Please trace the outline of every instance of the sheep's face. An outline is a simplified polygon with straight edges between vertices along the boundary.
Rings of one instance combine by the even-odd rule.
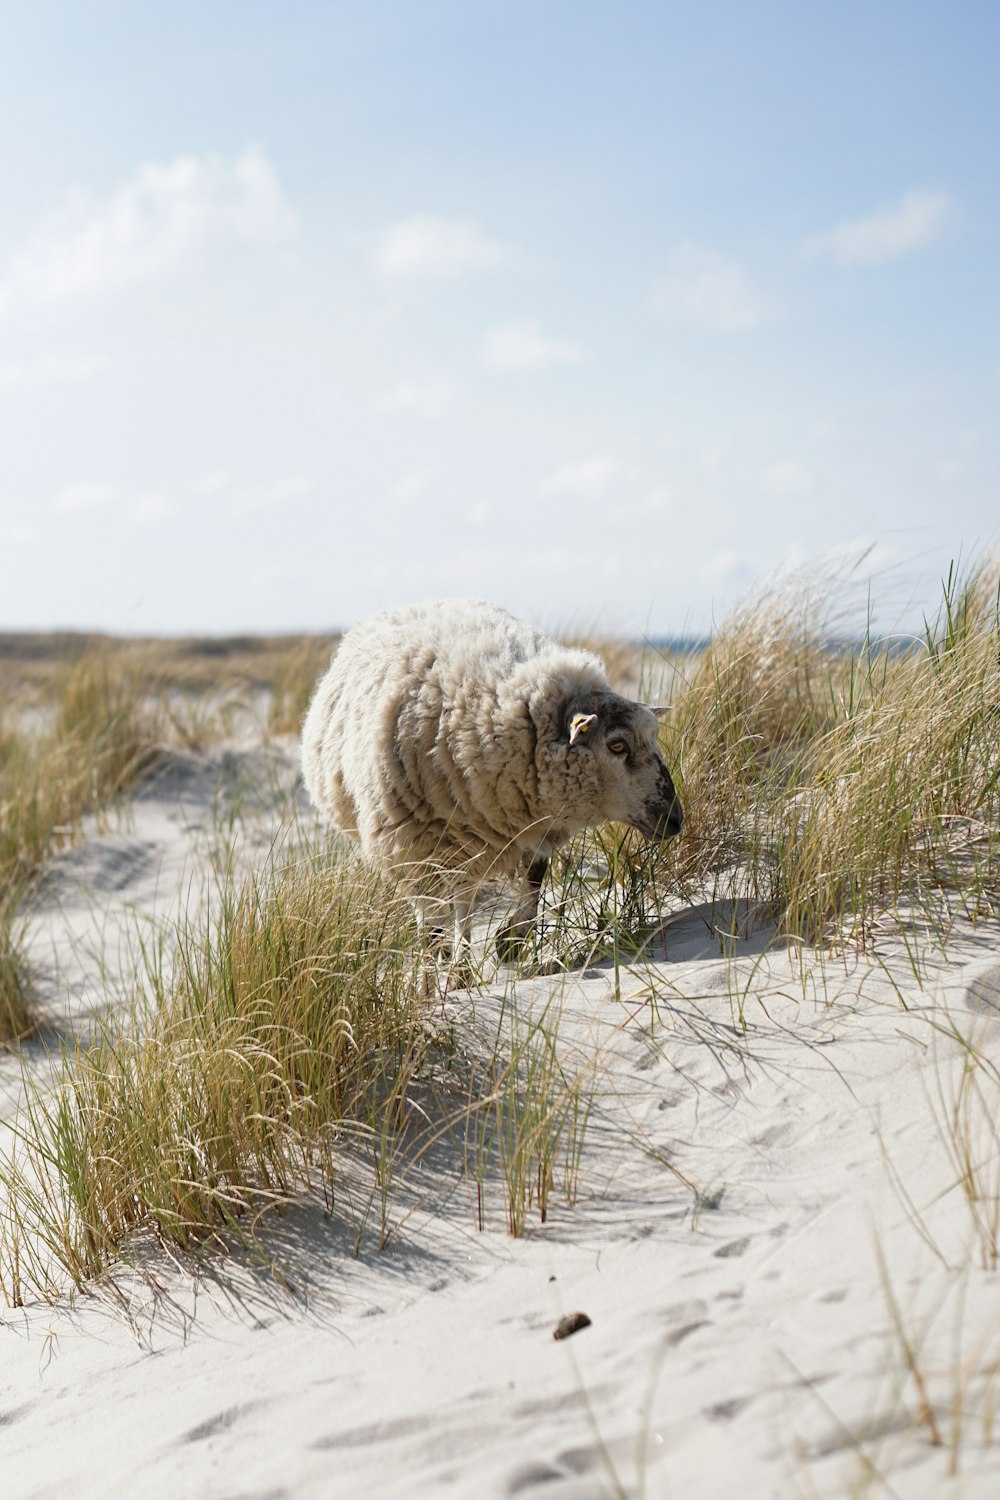
[[[587,758],[578,763],[590,787],[595,804],[589,822],[618,821],[634,827],[648,837],[662,842],[680,832],[684,815],[669,771],[658,747],[658,718],[653,709],[611,693],[590,695],[569,707],[565,730],[568,743],[568,761],[571,767],[576,757]]]

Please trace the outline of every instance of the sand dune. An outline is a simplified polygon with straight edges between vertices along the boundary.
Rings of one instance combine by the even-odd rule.
[[[391,1202],[387,1249],[347,1211],[308,1201],[272,1220],[262,1240],[282,1277],[242,1256],[206,1261],[196,1274],[163,1258],[115,1277],[125,1302],[100,1293],[4,1311],[0,1320],[0,1440],[4,1494],[14,1500],[128,1494],[268,1500],[339,1496],[761,1497],[810,1496],[988,1497],[1000,1493],[1000,1457],[991,1426],[1000,1394],[997,1271],[980,1271],[980,1243],[951,1158],[944,1119],[971,1042],[989,1066],[1000,1065],[1000,970],[995,929],[957,931],[917,983],[904,943],[885,944],[878,964],[775,948],[766,934],[720,943],[709,905],[679,912],[665,931],[665,952],[616,978],[608,965],[515,986],[521,1014],[557,1000],[566,1057],[598,1062],[575,1207],[561,1200],[519,1240],[507,1236],[501,1201],[490,1198],[479,1232],[466,1179],[424,1161]],[[227,810],[240,813],[240,857],[249,868],[266,856],[295,771],[292,746],[173,757],[118,820],[55,859],[35,900],[30,951],[49,1012],[75,1028],[118,1001],[142,922],[201,899]],[[489,1033],[504,1001],[503,975],[481,996],[449,995],[447,1019]],[[17,1061],[0,1061],[4,1118],[10,1119],[19,1093]],[[592,1322],[570,1338],[552,1338],[560,1317],[581,1310]]]

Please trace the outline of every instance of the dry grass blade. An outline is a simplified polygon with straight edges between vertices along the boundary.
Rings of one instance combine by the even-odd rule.
[[[139,661],[98,653],[83,656],[61,674],[51,727],[33,731],[0,726],[0,1038],[23,1036],[30,1028],[28,991],[16,913],[41,864],[50,853],[74,836],[85,813],[107,807],[138,777],[155,756],[156,725],[141,698]]]
[[[1000,859],[1000,629],[997,569],[947,579],[941,609],[922,642],[905,651],[866,638],[857,650],[824,647],[828,626],[822,609],[807,596],[770,596],[736,615],[697,662],[664,730],[665,755],[675,768],[687,817],[684,836],[663,853],[664,883],[676,881],[689,899],[704,893],[744,900],[789,936],[817,944],[848,939],[868,948],[886,916],[908,905],[941,930],[951,896],[973,921],[993,910]]]
[[[316,684],[330,660],[330,644],[322,639],[306,638],[292,646],[277,663],[271,685],[272,693],[268,719],[268,728],[272,734],[299,733]]]
[[[924,649],[895,658],[869,651],[861,663],[861,688],[843,701],[839,721],[810,749],[802,791],[795,799],[777,850],[783,920],[788,928],[815,940],[832,930],[849,933],[864,945],[873,937],[875,920],[908,901],[931,911],[930,891],[954,889],[972,918],[985,914],[998,861],[1000,812],[1000,636],[995,579],[979,573],[964,583],[949,579],[940,618],[928,631]]]
[[[161,943],[148,951],[146,1003],[128,1026],[66,1056],[54,1090],[28,1089],[29,1115],[19,1126],[19,1153],[2,1168],[7,1192],[26,1223],[42,1209],[42,1253],[35,1256],[21,1234],[20,1281],[43,1293],[52,1280],[50,1253],[77,1283],[103,1271],[137,1230],[152,1229],[165,1242],[188,1249],[209,1234],[252,1234],[253,1216],[332,1168],[336,1144],[376,1133],[382,1119],[406,1117],[407,1089],[425,1048],[420,964],[414,961],[414,931],[394,897],[350,864],[305,867],[241,889],[226,888],[212,929],[184,926],[175,934],[176,962],[168,973]]]
[[[19,1040],[30,1034],[33,1026],[25,961],[21,949],[21,932],[12,901],[0,896],[0,1046]]]

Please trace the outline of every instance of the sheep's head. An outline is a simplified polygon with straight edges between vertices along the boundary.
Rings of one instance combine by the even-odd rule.
[[[657,731],[660,711],[609,692],[588,693],[567,706],[564,730],[568,771],[579,771],[579,784],[588,788],[587,824],[616,820],[634,827],[647,837],[661,841],[679,834],[684,817],[669,770],[659,750]]]

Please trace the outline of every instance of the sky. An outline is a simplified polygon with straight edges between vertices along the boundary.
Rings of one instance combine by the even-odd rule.
[[[138,635],[336,629],[380,607],[447,595],[486,596],[543,625],[664,636],[708,631],[740,597],[789,570],[839,570],[876,597],[887,629],[926,607],[950,561],[994,554],[1000,542],[1000,97],[1000,7],[991,0],[839,0],[839,4],[530,0],[197,1],[7,0],[0,11],[0,614],[0,629],[93,628]]]

